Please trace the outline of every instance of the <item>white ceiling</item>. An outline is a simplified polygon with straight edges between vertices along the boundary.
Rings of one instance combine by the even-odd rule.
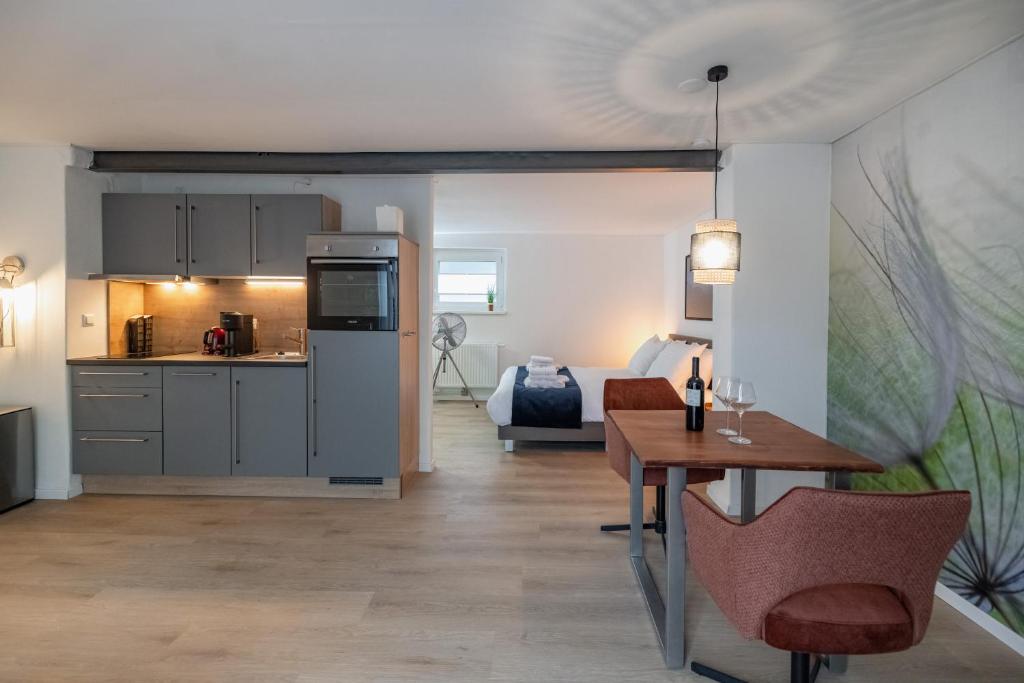
[[[663,234],[684,225],[691,225],[698,215],[712,209],[712,175],[708,173],[567,173],[563,174],[497,174],[443,175],[435,177],[434,228],[436,233],[506,233]]]
[[[722,62],[733,70],[721,93],[724,142],[831,141],[1024,30],[1023,0],[268,0],[0,0],[0,142],[70,142],[93,148],[306,151],[674,148],[711,135],[712,88],[685,94],[676,84]]]

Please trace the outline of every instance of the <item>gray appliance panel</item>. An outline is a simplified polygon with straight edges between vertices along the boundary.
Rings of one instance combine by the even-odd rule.
[[[310,401],[309,476],[399,477],[399,399],[398,332],[323,331],[311,330],[309,334],[310,359],[308,364]]]
[[[34,476],[34,439],[31,409],[0,409],[0,512],[34,498],[35,483]]]
[[[226,476],[230,474],[231,429],[230,425],[231,397],[229,386],[231,367],[169,366],[163,368],[164,379],[163,396],[163,472],[168,475],[191,476]]]
[[[398,237],[385,237],[359,236],[339,234],[311,234],[306,237],[306,256],[311,258],[315,257],[330,258],[393,258],[398,256]]]

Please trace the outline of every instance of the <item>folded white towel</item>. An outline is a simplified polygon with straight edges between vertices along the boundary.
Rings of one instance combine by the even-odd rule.
[[[539,366],[542,365],[553,365],[554,361],[553,357],[533,355],[530,356],[529,362],[530,364]]]
[[[558,372],[558,368],[554,365],[542,366],[527,365],[528,372],[531,377],[544,376],[556,376]]]
[[[527,377],[524,381],[524,386],[531,388],[564,388],[568,380],[569,379],[563,376],[557,376],[549,379],[545,378],[536,378]]]

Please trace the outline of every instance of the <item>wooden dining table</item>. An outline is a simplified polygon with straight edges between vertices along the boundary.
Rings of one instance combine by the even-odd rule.
[[[885,469],[879,464],[765,411],[747,411],[743,417],[743,434],[753,441],[748,445],[733,444],[715,431],[726,424],[726,411],[714,411],[706,413],[704,431],[694,432],[685,430],[685,410],[612,410],[607,414],[621,432],[631,451],[629,552],[632,565],[654,623],[667,667],[671,669],[683,668],[685,661],[684,619],[685,591],[686,533],[680,496],[686,488],[687,468],[720,468],[740,470],[741,482],[740,522],[746,524],[755,518],[757,470],[819,471],[827,473],[826,486],[848,490],[852,473],[881,473]],[[664,600],[658,591],[644,553],[643,532],[643,470],[651,467],[667,469],[666,582]],[[840,659],[833,670],[844,667]]]

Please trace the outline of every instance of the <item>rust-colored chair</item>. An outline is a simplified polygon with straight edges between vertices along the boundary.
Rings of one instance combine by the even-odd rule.
[[[773,647],[791,652],[791,682],[806,683],[816,676],[823,655],[857,655],[893,652],[908,649],[922,640],[931,615],[935,584],[942,564],[965,527],[971,504],[970,492],[958,491],[898,494],[841,491],[799,487],[791,490],[752,522],[742,526],[722,514],[714,505],[688,491],[682,495],[689,557],[696,574],[728,619],[746,639],[761,639]],[[694,661],[692,671],[721,682],[738,680]]]
[[[628,484],[630,480],[630,465],[631,451],[621,432],[607,416],[609,410],[685,410],[685,404],[668,380],[664,378],[607,379],[604,386],[603,406],[605,414],[605,441],[609,464]],[[663,468],[644,468],[644,486],[655,486],[657,494],[653,522],[644,524],[644,529],[653,529],[664,536],[665,530],[665,488],[667,484],[667,470]],[[723,479],[724,469],[706,469],[690,468],[687,473],[687,484],[703,483]],[[601,526],[601,531],[628,531],[630,524],[609,524]]]

